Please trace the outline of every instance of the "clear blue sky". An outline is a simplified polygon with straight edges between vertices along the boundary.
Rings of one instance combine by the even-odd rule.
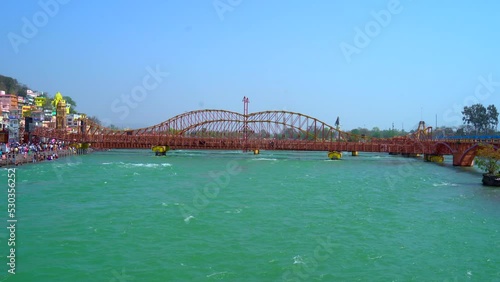
[[[36,90],[46,91],[53,95],[58,91],[77,100],[79,111],[97,116],[106,122],[134,128],[156,124],[185,111],[208,108],[243,111],[242,96],[250,96],[250,112],[269,110],[290,110],[310,115],[333,125],[338,115],[344,129],[377,126],[384,129],[392,127],[414,129],[421,117],[433,126],[437,115],[439,125],[460,125],[460,107],[479,101],[485,105],[498,104],[500,91],[500,1],[410,1],[339,1],[191,0],[135,1],[59,0],[23,1],[3,0],[0,30],[0,74],[14,77]],[[136,92],[132,107],[120,98],[144,87],[144,79],[148,88],[145,95]],[[148,76],[147,67],[160,70],[159,83]],[[479,77],[490,77],[494,81],[487,87],[482,86]],[[383,10],[382,15],[377,22],[373,13]],[[349,55],[344,46],[352,46]],[[361,40],[364,35],[369,39],[368,43]],[[39,3],[50,3],[46,9]]]

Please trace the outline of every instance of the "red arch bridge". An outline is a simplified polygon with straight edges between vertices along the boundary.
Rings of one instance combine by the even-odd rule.
[[[148,127],[130,130],[115,130],[101,126],[88,119],[83,120],[78,133],[68,133],[61,129],[37,127],[32,135],[36,137],[54,138],[77,143],[90,143],[93,148],[149,148],[156,146],[165,146],[171,149],[197,149],[232,150],[252,150],[256,153],[260,150],[295,150],[302,151],[351,152],[355,155],[359,152],[384,152],[409,156],[423,155],[426,161],[442,161],[444,155],[453,155],[453,166],[471,166],[479,146],[485,143],[500,147],[500,139],[443,139],[437,140],[432,138],[432,129],[421,122],[417,131],[407,136],[386,139],[350,134],[308,115],[286,111],[267,111],[244,114],[223,110],[197,110],[175,116],[159,124]]]

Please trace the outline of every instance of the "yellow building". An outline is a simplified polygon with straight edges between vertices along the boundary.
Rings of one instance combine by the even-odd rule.
[[[44,97],[36,97],[35,100],[35,105],[38,107],[42,107],[46,100],[46,98]]]

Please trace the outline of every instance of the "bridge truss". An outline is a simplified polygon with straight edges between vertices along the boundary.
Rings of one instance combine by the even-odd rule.
[[[168,140],[177,138],[204,139],[208,138],[225,139],[229,141],[241,141],[246,133],[250,142],[257,139],[319,141],[323,142],[330,141],[348,141],[357,138],[362,138],[339,130],[313,117],[289,111],[268,111],[252,113],[245,115],[235,112],[223,110],[197,110],[178,115],[156,125],[148,127],[130,130],[114,130],[97,124],[88,119],[84,121],[84,125],[78,134],[70,134],[52,129],[37,129],[35,135],[43,137],[57,138],[70,141],[78,140],[92,143],[96,145],[103,143],[122,143],[132,141],[142,144],[146,143],[151,144],[163,143]]]
[[[154,146],[168,146],[172,149],[204,149],[237,150],[293,150],[385,152],[399,154],[452,154],[456,165],[470,165],[477,150],[477,141],[471,140],[464,142],[453,140],[432,140],[432,128],[420,123],[418,129],[410,135],[384,139],[347,133],[313,117],[299,113],[287,111],[265,111],[246,114],[223,110],[208,109],[187,112],[173,117],[161,123],[143,128],[128,130],[117,130],[105,127],[95,123],[88,119],[83,120],[79,133],[70,133],[50,128],[36,128],[33,135],[37,137],[54,138],[70,142],[91,143],[93,148],[150,148]]]

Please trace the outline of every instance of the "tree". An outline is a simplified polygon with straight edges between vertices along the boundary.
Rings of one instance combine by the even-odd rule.
[[[476,132],[476,134],[480,132],[483,132],[484,130],[487,126],[489,121],[487,111],[485,107],[481,104],[475,104],[469,107],[465,106],[463,111],[462,111],[464,124],[468,125],[472,124]]]
[[[15,79],[13,78],[0,75],[0,90],[4,90],[7,94],[15,94],[19,96],[26,97],[27,95],[28,86],[21,84]]]
[[[450,127],[446,127],[442,126],[444,127],[439,127],[435,129],[433,129],[433,135],[438,138],[442,138],[444,137],[451,136],[455,135],[454,129]]]
[[[291,127],[286,127],[281,133],[283,139],[296,139],[299,135],[298,131]]]
[[[464,124],[468,125],[472,125],[476,133],[485,133],[489,129],[493,130],[497,128],[498,122],[498,117],[499,113],[494,105],[490,105],[486,108],[481,104],[475,104],[469,107],[465,106],[463,112],[462,110]]]
[[[493,175],[497,175],[500,168],[500,163],[499,165],[500,157],[500,151],[495,149],[492,145],[488,144],[489,145],[481,145],[480,149],[477,151],[475,160],[477,165],[488,174]]]
[[[42,107],[45,111],[47,109],[51,110],[53,109],[52,105],[53,103],[53,99],[47,96],[46,97],[44,104],[43,103]]]
[[[109,129],[114,130],[120,130],[120,128],[119,127],[114,125],[115,124],[112,124],[108,126]]]
[[[495,106],[492,104],[487,107],[488,121],[490,126],[493,131],[496,131],[498,124],[498,118],[499,114]]]
[[[72,114],[77,113],[76,109],[75,109],[77,105],[75,101],[69,96],[63,96],[63,98],[66,102],[66,104],[70,104],[71,105],[70,109],[70,113]]]
[[[28,96],[27,95],[27,90],[29,89],[26,85],[22,84],[23,85],[18,85],[18,89],[17,90],[16,95],[24,97]]]
[[[89,120],[98,125],[102,125],[102,123],[97,116],[89,116],[88,119]]]
[[[4,90],[7,94],[12,94],[17,93],[18,85],[18,84],[17,80],[13,78],[0,75],[0,90]]]

